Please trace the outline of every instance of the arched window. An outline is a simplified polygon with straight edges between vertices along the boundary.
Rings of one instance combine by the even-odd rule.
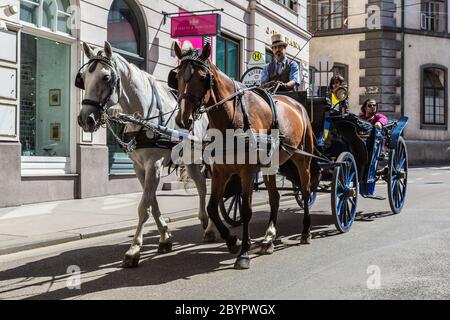
[[[422,127],[431,126],[447,127],[448,109],[447,105],[448,101],[447,83],[448,72],[447,68],[443,66],[432,64],[421,66],[422,97],[421,102],[422,106],[421,110],[422,118]]]
[[[121,0],[115,0],[112,4],[108,17],[108,24],[107,37],[115,51],[125,57],[128,61],[133,63],[145,70],[146,37],[144,20],[133,1]]]
[[[131,0],[115,0],[112,4],[108,17],[107,40],[111,43],[114,52],[119,54],[129,62],[134,64],[145,71],[146,67],[147,36],[145,23],[141,13],[135,2]],[[109,152],[109,157],[110,173],[115,174],[126,174],[134,172],[132,163],[125,152],[120,147],[110,132],[108,131],[107,141]],[[115,125],[114,128],[116,132],[120,132],[122,127]]]

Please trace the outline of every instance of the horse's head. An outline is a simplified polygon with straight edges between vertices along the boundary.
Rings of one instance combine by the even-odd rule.
[[[104,50],[98,52],[96,56],[92,49],[84,42],[83,47],[85,53],[89,60],[80,70],[76,79],[76,86],[85,91],[84,98],[78,119],[78,124],[82,127],[85,132],[93,132],[97,130],[102,123],[102,115],[109,108],[119,102],[120,92],[120,80],[117,68],[112,60],[113,56],[111,44],[105,42]]]
[[[180,110],[176,118],[176,123],[180,128],[185,129],[192,130],[193,126],[193,122],[203,104],[208,101],[212,90],[214,81],[209,58],[211,48],[209,43],[206,44],[201,52],[192,48],[186,50],[182,50],[176,41],[175,46],[175,53],[181,62],[177,69],[176,81],[178,92],[178,99]]]

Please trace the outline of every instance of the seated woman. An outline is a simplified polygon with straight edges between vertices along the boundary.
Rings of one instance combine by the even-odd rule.
[[[359,118],[370,123],[374,126],[379,129],[383,128],[384,126],[388,124],[388,118],[384,115],[380,113],[377,112],[378,108],[378,105],[375,99],[367,99],[364,103],[361,108],[361,113],[359,114]]]
[[[329,86],[330,94],[331,92],[330,100],[332,108],[339,111],[340,109],[341,104],[347,111],[348,109],[348,101],[347,99],[341,102],[339,100],[337,96],[336,95],[336,91],[341,87],[346,86],[346,84],[345,80],[340,74],[336,74],[331,78]]]

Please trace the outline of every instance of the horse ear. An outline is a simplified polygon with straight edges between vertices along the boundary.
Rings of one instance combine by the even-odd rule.
[[[94,53],[90,46],[85,42],[83,42],[83,48],[84,52],[88,59],[91,59],[94,55]]]
[[[174,44],[173,45],[175,53],[180,60],[182,57],[182,50],[179,45],[178,41],[174,41]]]
[[[105,41],[104,50],[105,53],[107,58],[110,59],[111,59],[112,55],[112,48],[111,44],[107,41]]]
[[[209,42],[207,42],[205,46],[204,45],[203,50],[201,56],[200,55],[201,60],[205,61],[209,58],[211,51],[211,47]]]

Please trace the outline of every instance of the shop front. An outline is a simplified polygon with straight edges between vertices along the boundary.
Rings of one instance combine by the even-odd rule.
[[[190,1],[175,0],[171,1],[111,0],[97,2],[77,0],[7,0],[8,6],[15,6],[18,10],[0,10],[0,20],[7,28],[0,27],[0,38],[2,46],[0,53],[0,178],[0,207],[47,201],[82,198],[122,193],[136,192],[141,190],[128,156],[120,149],[112,136],[103,128],[92,134],[83,132],[78,126],[76,120],[84,94],[74,86],[75,74],[86,61],[81,44],[85,42],[97,49],[103,48],[105,41],[110,41],[114,51],[155,77],[158,81],[165,82],[169,71],[178,63],[173,50],[173,41],[177,40],[182,44],[188,40],[194,47],[201,48],[206,41],[211,43],[213,50],[210,58],[221,70],[233,79],[239,80],[248,68],[251,55],[256,51],[263,53],[265,61],[271,61],[270,40],[273,32],[283,33],[290,43],[288,54],[303,66],[308,59],[308,46],[296,57],[298,50],[307,41],[306,22],[306,0],[297,2],[269,0],[263,2],[254,0]],[[218,15],[218,32],[177,37],[171,35],[171,20],[168,16],[164,22],[163,11],[173,13],[175,17],[191,14],[196,11]]]

